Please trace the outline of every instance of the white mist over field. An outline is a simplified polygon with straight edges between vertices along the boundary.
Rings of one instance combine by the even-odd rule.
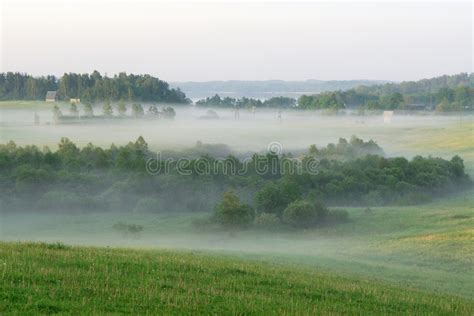
[[[414,153],[418,154],[435,155],[440,153],[415,147],[410,147],[408,143],[415,144],[417,137],[424,137],[423,133],[435,130],[442,134],[446,126],[465,123],[473,119],[469,116],[465,117],[427,114],[421,115],[395,115],[390,123],[384,123],[382,114],[360,116],[352,112],[334,116],[315,111],[300,111],[284,110],[279,118],[278,109],[258,109],[254,114],[249,110],[241,109],[237,120],[233,110],[223,109],[215,109],[220,119],[205,119],[207,109],[187,106],[176,106],[176,117],[173,121],[161,120],[135,120],[101,121],[78,124],[53,124],[51,108],[32,110],[0,109],[0,139],[2,143],[12,140],[21,145],[34,144],[40,147],[46,145],[54,150],[61,137],[67,137],[80,146],[84,146],[91,142],[95,145],[108,147],[112,144],[123,145],[135,140],[142,135],[151,149],[156,151],[163,150],[188,148],[194,146],[198,141],[209,144],[226,144],[237,153],[258,152],[264,151],[270,142],[280,142],[285,153],[295,150],[307,149],[310,145],[325,146],[331,142],[337,142],[340,137],[349,139],[353,134],[366,140],[373,139],[384,149],[387,155],[401,154],[410,156]],[[40,116],[40,125],[34,125],[34,112]],[[67,107],[63,107],[63,113],[67,113]]]

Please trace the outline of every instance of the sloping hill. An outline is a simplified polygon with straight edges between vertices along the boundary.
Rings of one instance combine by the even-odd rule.
[[[352,279],[308,269],[249,262],[199,253],[185,252],[70,247],[60,244],[0,243],[0,313],[61,313],[102,314],[106,313],[195,314],[291,314],[339,313],[364,314],[472,314],[474,305],[472,301],[454,296],[442,295],[399,287],[362,279]]]

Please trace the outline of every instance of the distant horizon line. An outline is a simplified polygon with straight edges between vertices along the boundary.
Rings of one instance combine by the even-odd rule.
[[[445,73],[438,75],[421,77],[417,79],[404,79],[400,80],[384,79],[370,79],[366,78],[346,79],[318,79],[314,78],[302,79],[216,79],[199,81],[201,80],[169,80],[164,77],[155,74],[142,72],[133,72],[121,71],[110,74],[109,72],[102,72],[96,69],[88,72],[75,72],[73,71],[65,72],[60,75],[50,73],[48,74],[33,74],[25,71],[7,70],[1,70],[0,73],[7,73],[11,72],[31,75],[36,78],[39,77],[54,76],[58,78],[62,78],[64,74],[74,73],[75,74],[91,74],[95,71],[98,71],[102,76],[111,78],[122,73],[137,75],[149,75],[171,84],[186,83],[192,83],[196,84],[203,83],[232,82],[305,82],[309,82],[313,81],[318,82],[340,82],[363,81],[367,81],[385,83],[396,83],[420,81],[420,80],[429,79],[446,76],[454,76],[462,74],[472,75],[474,71],[465,71],[449,74]]]

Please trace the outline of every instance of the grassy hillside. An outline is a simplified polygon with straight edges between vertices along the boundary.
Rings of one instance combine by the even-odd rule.
[[[474,255],[472,248],[474,237],[474,191],[470,190],[450,198],[419,206],[371,208],[370,212],[363,208],[347,208],[350,220],[346,223],[299,232],[289,231],[271,231],[267,232],[248,230],[231,234],[225,231],[212,231],[196,229],[192,224],[193,219],[209,216],[208,214],[109,214],[105,213],[72,215],[46,214],[3,215],[0,225],[0,239],[14,241],[62,241],[68,244],[122,247],[196,249],[232,259],[278,264],[294,267],[305,267],[346,276],[390,283],[413,288],[469,298],[474,291]],[[118,222],[143,225],[144,231],[138,236],[124,236],[114,230],[113,225]]]
[[[351,279],[307,269],[300,269],[228,259],[188,252],[154,251],[119,249],[70,247],[59,244],[40,244],[0,243],[1,266],[0,271],[0,313],[114,313],[132,312],[137,313],[201,313],[206,314],[237,313],[241,314],[256,313],[304,314],[344,312],[353,313],[397,314],[402,313],[433,314],[473,314],[473,302],[459,297],[429,293],[361,279]]]

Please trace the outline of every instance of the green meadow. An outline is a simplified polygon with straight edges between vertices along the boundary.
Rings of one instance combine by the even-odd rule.
[[[245,261],[191,252],[73,247],[60,244],[1,243],[0,252],[2,260],[0,291],[0,313],[32,314],[41,313],[93,314],[126,313],[141,314],[308,314],[348,313],[401,314],[447,314],[470,315],[473,311],[472,301],[456,296],[429,292],[358,278],[348,278],[312,269],[298,268]]]
[[[53,244],[60,241],[70,245],[93,245],[99,247],[121,248],[116,253],[123,253],[132,248],[146,250],[143,255],[150,249],[166,249],[172,252],[176,249],[198,251],[203,255],[241,261],[250,264],[271,264],[297,271],[303,270],[323,272],[328,276],[337,276],[397,286],[406,290],[410,289],[453,296],[471,301],[474,290],[474,253],[472,249],[474,242],[474,201],[472,190],[453,197],[420,206],[364,208],[348,208],[350,221],[333,227],[324,227],[308,231],[266,232],[248,230],[232,233],[224,231],[202,231],[191,224],[197,218],[204,218],[207,214],[154,215],[106,214],[72,215],[46,215],[4,216],[1,237],[11,241],[44,241]],[[123,222],[144,226],[143,232],[134,236],[127,236],[114,231],[113,224]],[[22,244],[3,244],[11,249],[22,248]],[[80,253],[81,248],[74,248],[67,251]],[[96,248],[95,253],[102,251]]]

